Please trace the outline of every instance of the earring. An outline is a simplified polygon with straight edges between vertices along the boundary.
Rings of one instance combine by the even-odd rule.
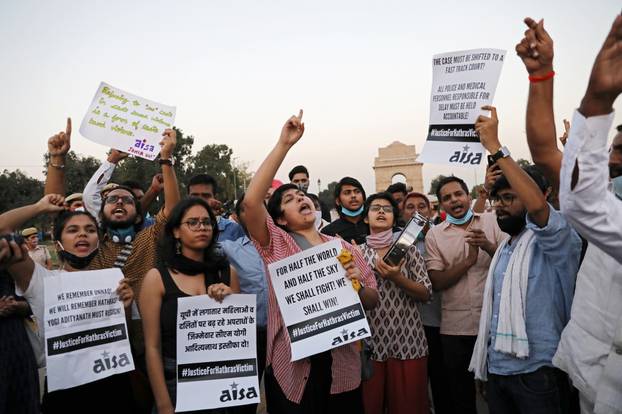
[[[179,239],[176,239],[176,244],[175,242],[176,248],[176,254],[181,254],[181,244]]]

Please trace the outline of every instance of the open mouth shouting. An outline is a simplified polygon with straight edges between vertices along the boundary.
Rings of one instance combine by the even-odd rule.
[[[76,252],[81,253],[89,253],[91,250],[91,244],[86,240],[78,240],[74,245]]]
[[[462,204],[460,204],[450,207],[450,209],[449,214],[454,217],[458,217],[466,213],[466,210]]]
[[[116,207],[112,212],[112,216],[115,218],[124,218],[127,214],[126,210],[121,207]]]
[[[299,207],[299,213],[301,213],[303,215],[314,215],[314,210],[313,206],[308,203],[303,201]]]

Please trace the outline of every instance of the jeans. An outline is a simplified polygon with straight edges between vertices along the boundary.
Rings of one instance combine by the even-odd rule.
[[[487,392],[488,405],[490,414],[500,413],[507,414],[565,414],[569,412],[570,406],[570,387],[567,376],[560,370],[550,367],[542,367],[531,373],[503,376],[488,373]]]

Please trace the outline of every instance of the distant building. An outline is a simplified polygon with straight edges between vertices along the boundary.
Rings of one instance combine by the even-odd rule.
[[[378,149],[378,157],[375,158],[374,164],[376,191],[384,191],[388,186],[394,182],[399,181],[403,182],[414,191],[423,193],[423,180],[422,169],[423,163],[416,161],[417,155],[415,145],[407,145],[395,140],[390,145]]]

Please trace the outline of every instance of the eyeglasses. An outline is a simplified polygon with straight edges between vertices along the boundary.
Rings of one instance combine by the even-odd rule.
[[[392,206],[380,205],[374,204],[376,205],[372,205],[369,207],[369,211],[374,212],[378,212],[382,210],[385,213],[393,213],[393,208]]]
[[[510,206],[514,201],[517,197],[516,195],[509,193],[505,193],[494,197],[491,197],[491,205],[494,206],[499,206],[503,205],[506,206]]]
[[[181,223],[182,224],[186,224],[190,230],[195,231],[196,231],[200,230],[201,226],[202,226],[209,230],[212,230],[212,223],[210,219],[205,219],[191,218],[186,221]]]
[[[118,203],[119,200],[121,200],[123,204],[129,204],[134,205],[135,203],[134,199],[130,196],[111,195],[105,198],[106,205],[107,204],[114,204]]]

